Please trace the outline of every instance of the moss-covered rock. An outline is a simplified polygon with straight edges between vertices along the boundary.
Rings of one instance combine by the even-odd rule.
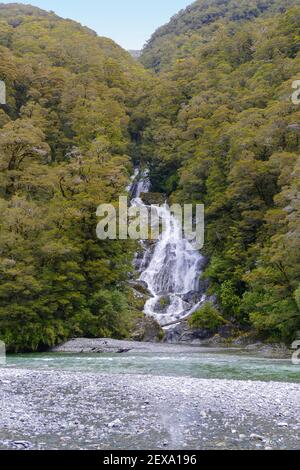
[[[141,196],[142,201],[147,205],[162,205],[165,203],[165,199],[164,195],[160,193],[150,192],[148,193],[142,193]]]

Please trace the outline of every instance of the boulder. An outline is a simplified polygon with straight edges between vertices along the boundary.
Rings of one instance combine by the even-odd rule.
[[[134,341],[147,342],[158,342],[162,340],[164,336],[164,331],[156,320],[147,316],[145,316],[137,320],[130,338]]]
[[[160,193],[149,192],[145,193],[142,193],[141,196],[140,196],[145,205],[149,206],[154,205],[163,205],[165,202],[165,196],[162,194]]]
[[[182,300],[187,303],[191,305],[196,305],[201,300],[203,293],[194,291],[190,291],[182,296]]]
[[[197,344],[201,344],[205,340],[209,339],[213,335],[210,331],[206,329],[199,329],[195,330],[190,328],[188,321],[183,321],[166,330],[164,342],[174,344],[178,343]]]
[[[132,280],[127,283],[133,288],[133,289],[144,296],[148,296],[147,297],[151,296],[151,294],[146,283],[144,281],[136,280]]]

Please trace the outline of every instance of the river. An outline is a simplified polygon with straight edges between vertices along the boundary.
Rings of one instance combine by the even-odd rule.
[[[250,355],[242,351],[223,351],[203,348],[203,352],[190,352],[182,352],[179,346],[171,352],[147,353],[137,351],[121,354],[61,354],[54,353],[36,354],[14,355],[8,356],[6,368],[45,370],[59,371],[60,370],[97,373],[145,375],[179,377],[186,377],[204,379],[215,379],[238,380],[290,382],[300,383],[300,367],[295,365],[288,359],[269,359]]]

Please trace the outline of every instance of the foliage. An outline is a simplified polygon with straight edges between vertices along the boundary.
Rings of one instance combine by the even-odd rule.
[[[210,292],[216,295],[224,316],[248,324],[266,336],[289,341],[300,328],[299,290],[300,274],[300,204],[300,169],[299,108],[291,102],[292,82],[299,78],[300,62],[299,42],[300,32],[300,10],[297,2],[261,1],[244,2],[199,0],[172,19],[170,23],[156,32],[141,55],[144,65],[160,72],[154,80],[152,97],[147,107],[147,115],[142,133],[141,152],[150,169],[154,190],[166,193],[172,202],[204,203],[206,208],[206,240],[204,251],[210,262],[204,274],[210,281]]]
[[[211,331],[217,331],[219,327],[223,326],[226,322],[212,303],[207,302],[200,309],[193,313],[189,320],[189,324],[191,328],[196,329],[207,329]]]
[[[238,2],[234,0],[197,0],[190,5],[185,9],[173,16],[169,23],[159,28],[155,31],[146,45],[142,52],[141,59],[142,63],[148,68],[154,69],[156,72],[170,68],[178,61],[185,60],[192,48],[200,44],[205,45],[213,36],[216,30],[223,24],[231,21],[240,22],[250,21],[261,16],[265,17],[284,12],[289,7],[299,3],[295,0],[239,0]],[[242,44],[236,45],[240,48],[240,52],[248,53],[249,49]]]
[[[0,337],[6,343],[10,351],[31,351],[44,349],[75,335],[127,337],[130,332],[132,319],[138,312],[126,286],[135,247],[131,242],[100,242],[96,236],[96,208],[100,203],[115,202],[128,183],[132,167],[130,159],[131,141],[129,122],[136,97],[146,77],[142,67],[117,45],[72,21],[60,19],[55,15],[27,5],[0,5],[0,79],[5,80],[7,87],[7,105],[2,107],[0,117]]]

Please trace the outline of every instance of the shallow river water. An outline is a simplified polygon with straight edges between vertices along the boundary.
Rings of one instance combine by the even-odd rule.
[[[182,353],[171,354],[167,353],[146,353],[132,352],[134,353],[93,355],[85,354],[31,354],[8,356],[6,368],[21,368],[55,370],[69,370],[85,372],[123,374],[135,374],[163,376],[215,379],[274,381],[300,383],[300,366],[294,365],[290,359],[270,359],[252,356],[241,353],[224,352]]]

